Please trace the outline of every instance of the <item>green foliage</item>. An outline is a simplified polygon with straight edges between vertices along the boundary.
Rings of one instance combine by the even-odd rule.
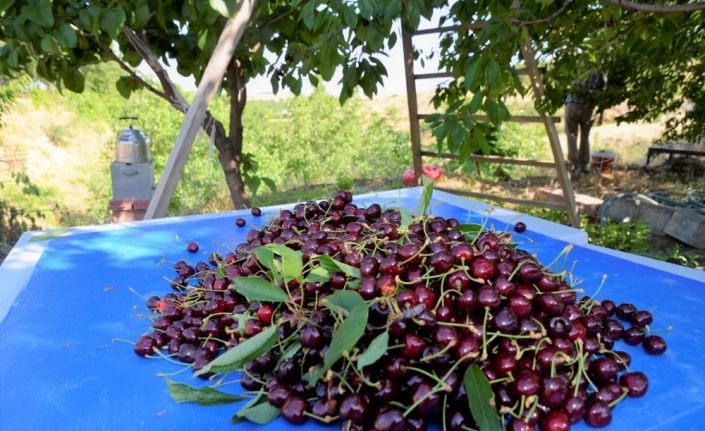
[[[583,78],[592,70],[602,70],[608,75],[608,87],[598,102],[603,107],[626,102],[630,110],[618,119],[631,122],[669,113],[667,136],[694,139],[705,132],[705,90],[699,78],[705,72],[703,12],[660,14],[635,12],[609,2],[585,0],[569,4],[564,1],[528,0],[515,7],[515,2],[455,2],[438,0],[380,1],[314,0],[293,2],[274,0],[259,2],[235,54],[245,82],[261,74],[269,77],[274,93],[285,87],[299,95],[304,79],[316,86],[320,80],[331,81],[337,69],[342,75],[339,103],[350,99],[358,88],[370,98],[388,74],[380,59],[399,40],[392,23],[399,21],[410,32],[418,28],[420,20],[442,10],[441,24],[483,23],[469,31],[443,33],[437,53],[441,68],[451,73],[454,79],[436,92],[433,102],[441,111],[428,119],[439,147],[466,156],[475,153],[495,153],[497,127],[510,117],[509,96],[527,93],[528,82],[520,76],[523,43],[530,42],[545,70],[546,95],[536,106],[540,112],[556,112],[573,80]],[[87,87],[86,66],[119,59],[124,68],[136,67],[142,59],[127,35],[134,29],[162,62],[175,62],[180,73],[199,81],[225,22],[234,12],[234,0],[194,1],[126,1],[33,0],[25,3],[6,1],[0,5],[0,76],[25,72],[79,93]],[[296,153],[287,163],[300,174],[297,180],[307,185],[320,179],[319,153],[328,151],[310,129],[294,128],[287,150]],[[252,192],[290,178],[268,178],[253,173],[257,168],[269,172],[262,157],[248,147],[244,180]],[[134,96],[145,82],[121,73],[110,78],[122,96]],[[306,136],[320,152],[305,152]],[[225,79],[221,86],[227,93],[237,86]],[[693,107],[683,115],[677,114],[685,101]],[[483,113],[488,121],[479,122],[470,116]],[[295,114],[295,103],[289,110]],[[260,149],[262,141],[254,141]]]
[[[609,221],[602,225],[584,222],[585,229],[592,244],[627,252],[638,253],[644,253],[647,249],[647,243],[650,231],[645,222],[641,220],[637,220],[632,222],[615,222]]]
[[[0,197],[0,244],[14,244],[25,231],[40,229],[36,222],[44,217],[42,213],[34,213],[23,208],[16,206],[17,201],[13,199],[7,201],[5,197]],[[20,194],[26,196],[39,196],[41,193],[40,189],[30,181],[26,175],[14,173],[10,176],[12,176],[15,186],[19,187]],[[4,191],[7,186],[0,181],[0,191]]]
[[[307,185],[325,182],[333,182],[343,178],[384,178],[397,175],[403,167],[410,163],[410,155],[407,142],[407,135],[395,132],[379,114],[362,112],[360,100],[352,100],[340,109],[335,99],[319,89],[311,97],[291,99],[285,102],[285,112],[275,117],[270,111],[268,118],[251,111],[246,113],[245,122],[246,140],[255,144],[253,151],[262,169],[279,185],[303,184]],[[270,122],[276,127],[261,127],[263,122]]]

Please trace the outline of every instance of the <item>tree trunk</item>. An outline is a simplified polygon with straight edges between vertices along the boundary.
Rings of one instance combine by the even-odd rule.
[[[242,116],[246,103],[247,98],[242,69],[237,59],[233,59],[226,70],[226,75],[230,92],[230,124],[227,138],[223,134],[216,133],[215,145],[219,152],[218,157],[224,172],[227,185],[235,208],[245,208],[249,206],[249,201],[245,192],[245,184],[243,180],[241,167],[242,163],[243,133]]]
[[[243,77],[243,71],[238,61],[232,60],[226,71],[231,100],[230,127],[229,135],[226,137],[223,124],[214,117],[207,111],[202,127],[205,132],[213,138],[213,143],[218,151],[218,157],[225,176],[226,183],[229,190],[234,208],[238,209],[248,207],[249,205],[241,170],[243,136],[242,115],[246,102],[246,90]],[[167,100],[178,110],[185,114],[189,107],[187,102],[169,78],[168,74],[151,51],[146,36],[141,37],[132,29],[125,27],[123,29],[129,41],[158,77],[164,91],[154,93]]]

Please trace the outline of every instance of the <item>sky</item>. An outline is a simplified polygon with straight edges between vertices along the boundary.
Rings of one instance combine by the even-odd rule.
[[[378,89],[378,96],[406,95],[406,83],[405,78],[400,23],[395,23],[394,30],[398,35],[398,41],[392,49],[386,51],[387,56],[381,58],[382,62],[386,67],[388,75],[385,79],[382,87]],[[273,97],[272,89],[268,76],[260,76],[249,81],[247,85],[248,97],[255,99]],[[413,38],[414,46],[424,52],[429,52],[438,46],[439,34],[417,36]],[[167,67],[171,79],[180,87],[187,90],[195,91],[196,87],[193,78],[180,76],[174,66],[176,61],[171,61],[172,66]],[[425,79],[416,81],[417,93],[432,91],[438,84],[442,83],[443,79]],[[330,82],[323,83],[328,93],[337,96],[340,91],[342,74],[338,71]],[[414,68],[415,73],[437,71],[437,64],[428,64],[423,69],[417,61]],[[151,77],[156,80],[156,77],[144,62],[138,69],[143,74]],[[306,78],[302,88],[302,94],[310,94],[313,89]],[[422,20],[420,28],[429,28],[434,26],[430,21]],[[292,94],[287,90],[280,90],[277,97],[288,97]],[[432,21],[437,22],[437,18]]]

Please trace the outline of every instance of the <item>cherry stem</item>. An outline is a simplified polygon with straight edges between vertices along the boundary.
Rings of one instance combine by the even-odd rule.
[[[330,423],[339,419],[339,416],[329,416],[321,417],[307,411],[304,411],[304,415],[318,420],[325,423]]]
[[[435,387],[427,393],[422,397],[420,398],[410,406],[407,409],[403,414],[404,417],[408,416],[410,413],[424,401],[428,398],[437,393],[444,391],[445,390],[441,387]]]
[[[437,376],[422,369],[410,366],[406,366],[405,369],[408,370],[414,371],[426,376],[433,380],[438,384],[445,385],[447,386],[447,384]]]
[[[483,320],[482,335],[483,340],[482,353],[481,359],[486,360],[488,355],[487,350],[488,341],[487,340],[487,322],[489,318],[490,311],[490,307],[485,307],[485,311]]]
[[[620,402],[628,395],[629,391],[628,389],[623,387],[622,392],[622,394],[616,399],[610,403],[609,402],[608,407],[612,408],[617,404]]]
[[[443,399],[442,412],[442,419],[443,431],[447,431],[446,417],[447,401],[447,395],[444,395]]]
[[[574,246],[573,244],[567,244],[562,250],[549,264],[543,267],[543,269],[550,269],[561,257],[565,255],[566,256],[571,252]]]

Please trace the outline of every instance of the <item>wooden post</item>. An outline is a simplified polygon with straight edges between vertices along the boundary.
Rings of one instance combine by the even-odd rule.
[[[239,0],[237,4],[238,9],[234,16],[227,21],[205,70],[196,92],[194,99],[187,112],[183,123],[156,190],[145,215],[145,219],[149,219],[162,217],[166,214],[170,200],[183,170],[188,155],[193,145],[194,140],[205,118],[207,108],[211,99],[217,91],[224,76],[227,65],[232,59],[235,50],[249,21],[254,8],[255,0]]]
[[[558,173],[558,177],[563,193],[569,218],[570,224],[576,228],[580,226],[580,220],[577,211],[575,197],[570,178],[566,167],[562,150],[557,130],[553,121],[546,115],[542,114],[543,121],[549,140]],[[526,64],[536,101],[542,100],[544,93],[544,88],[541,76],[536,64],[535,55],[530,45],[531,41],[527,30],[524,27],[523,32],[525,39],[521,46],[522,55]]]
[[[421,178],[422,172],[421,147],[420,129],[418,112],[416,87],[414,73],[414,55],[411,37],[411,34],[405,31],[402,25],[402,39],[407,95],[407,99],[409,115],[411,144],[413,165],[415,176],[417,181]]]

